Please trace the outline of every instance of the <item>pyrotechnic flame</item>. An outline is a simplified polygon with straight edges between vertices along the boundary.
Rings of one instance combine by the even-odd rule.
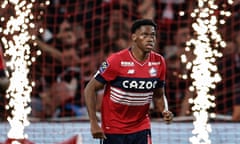
[[[31,47],[27,42],[35,37],[30,34],[29,30],[35,28],[33,21],[35,17],[32,13],[33,6],[36,0],[4,0],[1,5],[2,9],[8,8],[7,6],[9,5],[13,6],[14,15],[7,17],[1,17],[1,22],[7,23],[5,27],[0,27],[0,31],[3,35],[1,40],[5,49],[4,55],[9,58],[6,63],[7,66],[10,70],[10,85],[7,91],[6,97],[10,100],[8,104],[5,108],[11,110],[11,115],[7,119],[11,127],[8,133],[8,138],[19,139],[24,139],[28,137],[24,132],[24,128],[30,124],[28,118],[28,114],[30,114],[31,110],[29,106],[30,100],[30,96],[34,83],[30,83],[29,78],[28,80],[29,67],[36,58],[31,57]]]
[[[214,99],[215,101],[215,96],[211,94],[211,90],[215,89],[217,83],[221,81],[221,77],[219,73],[216,64],[216,60],[223,55],[219,50],[219,48],[223,48],[226,44],[222,39],[220,34],[218,32],[217,24],[223,24],[226,22],[223,20],[219,20],[215,14],[215,12],[218,8],[214,0],[198,0],[198,7],[191,13],[191,17],[195,19],[195,22],[192,23],[192,27],[195,32],[194,38],[187,42],[186,52],[191,52],[196,56],[192,61],[188,60],[185,54],[181,56],[182,62],[186,64],[187,69],[191,70],[190,76],[192,80],[192,84],[189,88],[190,91],[196,92],[196,97],[189,100],[193,105],[192,109],[195,119],[193,123],[194,127],[192,132],[194,136],[189,139],[191,143],[196,144],[210,144],[209,134],[212,130],[210,124],[208,124],[209,114],[208,110],[215,106]],[[220,15],[226,16],[230,16],[230,12],[222,11],[221,10]]]

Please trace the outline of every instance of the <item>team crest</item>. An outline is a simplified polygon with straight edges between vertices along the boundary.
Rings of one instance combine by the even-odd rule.
[[[100,73],[104,72],[109,65],[108,64],[105,60],[101,65],[99,69]]]
[[[150,68],[149,72],[150,76],[151,76],[154,77],[152,76],[157,76],[157,70],[156,69],[152,67],[153,68]]]

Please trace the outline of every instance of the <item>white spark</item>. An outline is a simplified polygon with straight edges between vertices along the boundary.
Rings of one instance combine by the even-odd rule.
[[[7,119],[11,127],[8,133],[8,137],[14,139],[24,139],[28,137],[24,132],[24,128],[30,124],[28,118],[28,114],[30,114],[31,110],[29,106],[30,99],[30,95],[32,90],[32,83],[30,83],[28,77],[29,71],[29,67],[32,63],[35,58],[31,58],[31,48],[28,42],[33,36],[29,33],[29,29],[33,28],[36,26],[31,22],[34,18],[32,12],[34,0],[28,1],[24,0],[18,1],[20,0],[4,0],[2,3],[1,8],[7,8],[7,5],[10,4],[14,6],[15,14],[7,18],[2,17],[0,21],[6,22],[6,26],[4,28],[0,28],[3,35],[1,40],[5,49],[5,53],[10,59],[5,63],[10,69],[10,85],[7,91],[6,97],[9,98],[9,102],[5,109],[11,109],[11,115]]]
[[[208,124],[209,114],[208,110],[212,107],[216,107],[214,101],[216,97],[209,92],[214,89],[219,81],[221,81],[221,77],[218,71],[216,64],[216,58],[223,56],[219,50],[225,44],[222,39],[220,34],[217,32],[218,28],[216,25],[220,23],[220,24],[225,22],[221,21],[219,22],[218,18],[214,15],[214,11],[219,7],[214,4],[215,0],[198,0],[198,8],[195,9],[191,15],[196,21],[192,25],[195,32],[195,40],[194,38],[188,41],[186,50],[191,51],[195,55],[195,59],[191,61],[187,59],[186,55],[181,56],[182,62],[186,64],[186,68],[191,70],[191,74],[192,84],[189,88],[190,91],[196,91],[196,97],[189,99],[189,103],[193,104],[192,111],[195,118],[194,123],[194,128],[192,132],[194,136],[189,139],[191,143],[196,144],[211,144],[211,140],[209,138],[209,134],[212,130],[210,124]],[[221,11],[222,15],[230,16],[229,12],[225,12]],[[211,114],[212,118],[215,114]]]

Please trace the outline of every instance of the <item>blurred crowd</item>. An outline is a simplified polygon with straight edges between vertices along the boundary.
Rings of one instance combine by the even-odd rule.
[[[105,57],[111,53],[126,48],[130,45],[129,34],[131,22],[139,18],[145,18],[154,19],[158,25],[158,45],[155,50],[165,57],[167,65],[166,94],[169,100],[169,107],[175,116],[190,116],[192,113],[189,99],[194,98],[196,94],[190,91],[191,79],[186,77],[190,72],[181,61],[182,54],[186,54],[189,60],[193,59],[193,54],[185,52],[186,43],[195,35],[191,26],[193,20],[190,15],[197,3],[195,1],[179,0],[79,0],[51,0],[50,5],[46,7],[44,16],[41,21],[35,22],[38,28],[44,28],[43,33],[38,33],[35,41],[30,42],[33,47],[37,47],[32,51],[33,55],[39,48],[43,53],[38,56],[36,62],[32,64],[30,77],[32,81],[35,81],[36,85],[33,89],[30,106],[32,107],[32,112],[30,116],[41,119],[61,117],[84,117],[87,115],[83,95],[83,89],[90,77],[94,74]],[[224,25],[219,25],[219,31],[222,35],[227,45],[222,51],[223,57],[216,61],[223,79],[211,93],[217,96],[215,101],[217,105],[212,111],[220,114],[231,115],[234,121],[240,121],[240,35],[240,15],[239,10],[240,4],[237,0],[233,5],[228,5],[225,0],[218,1],[219,9],[232,11],[232,15],[225,19],[227,23]],[[97,99],[99,103],[96,107],[100,111],[101,105],[102,91],[99,91]],[[152,109],[151,115],[154,119],[161,116]],[[215,14],[220,18],[219,10]],[[1,93],[1,100],[3,95]]]

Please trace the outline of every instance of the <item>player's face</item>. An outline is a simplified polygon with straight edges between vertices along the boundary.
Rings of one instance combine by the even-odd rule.
[[[141,26],[135,33],[134,35],[133,33],[133,40],[136,44],[137,47],[144,52],[149,52],[155,48],[156,40],[156,31],[154,27],[152,26],[148,26],[149,25],[145,26]]]

